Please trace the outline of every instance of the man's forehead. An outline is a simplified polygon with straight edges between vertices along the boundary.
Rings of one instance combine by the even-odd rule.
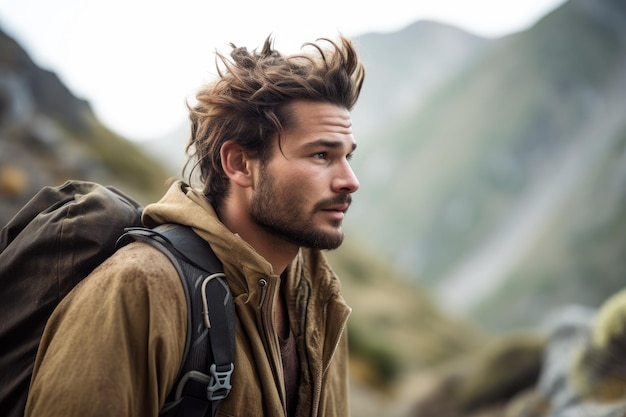
[[[298,125],[309,120],[313,120],[334,125],[344,126],[348,127],[352,125],[351,116],[350,112],[342,106],[327,102],[319,102],[307,100],[296,100],[290,104],[292,110],[295,114]]]
[[[350,114],[348,111],[337,106],[326,104],[328,105],[318,106],[302,107],[298,113],[297,119],[295,125],[288,129],[289,133],[308,135],[352,135],[352,122]]]

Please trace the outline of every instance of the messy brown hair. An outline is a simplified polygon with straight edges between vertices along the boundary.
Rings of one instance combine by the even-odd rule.
[[[197,104],[190,108],[191,136],[186,149],[189,158],[186,167],[194,163],[189,175],[190,180],[196,168],[200,168],[200,180],[204,188],[204,194],[214,206],[219,207],[228,189],[229,180],[222,168],[220,149],[225,142],[231,140],[242,146],[250,157],[263,161],[267,160],[273,139],[280,139],[294,121],[287,105],[296,100],[303,99],[334,104],[352,110],[358,98],[364,78],[364,67],[357,54],[354,44],[346,37],[340,35],[338,43],[325,38],[302,46],[312,48],[311,52],[285,56],[273,49],[271,36],[266,39],[260,52],[252,51],[231,44],[230,59],[218,52],[216,56],[223,66],[217,68],[218,76],[216,80],[204,86],[196,95]]]

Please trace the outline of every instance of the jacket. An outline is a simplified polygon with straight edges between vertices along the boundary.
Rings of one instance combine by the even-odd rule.
[[[26,410],[26,416],[157,416],[175,380],[183,355],[187,318],[186,301],[182,286],[174,268],[164,255],[144,243],[133,243],[121,249],[96,269],[63,300],[51,317],[44,332],[35,364]],[[144,208],[143,221],[148,227],[170,222],[188,225],[210,244],[223,265],[234,298],[236,313],[236,335],[235,368],[231,379],[233,388],[228,397],[218,407],[217,416],[285,416],[285,388],[277,335],[273,323],[274,304],[277,300],[281,277],[273,273],[271,265],[250,246],[220,222],[213,208],[201,194],[181,182],[175,182],[160,201]],[[340,284],[321,251],[301,249],[285,273],[287,309],[296,340],[301,369],[297,416],[345,417],[349,415],[346,323],[351,310],[340,295]]]

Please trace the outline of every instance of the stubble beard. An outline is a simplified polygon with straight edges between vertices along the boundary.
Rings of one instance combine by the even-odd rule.
[[[300,247],[327,250],[337,249],[343,242],[344,234],[341,228],[341,220],[332,221],[333,231],[323,230],[316,226],[312,221],[313,215],[323,207],[338,204],[348,203],[352,200],[349,194],[339,196],[331,200],[325,200],[318,202],[310,213],[304,210],[297,195],[288,195],[290,191],[277,189],[271,176],[267,174],[265,170],[261,169],[260,177],[256,193],[251,202],[250,213],[252,220],[258,225],[272,234]]]

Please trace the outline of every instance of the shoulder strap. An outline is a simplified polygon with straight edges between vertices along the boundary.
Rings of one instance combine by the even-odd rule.
[[[131,240],[138,240],[149,244],[158,249],[168,257],[179,273],[188,303],[188,327],[185,350],[178,378],[160,415],[165,417],[214,415],[219,401],[227,396],[231,389],[230,380],[233,369],[235,330],[235,316],[232,296],[224,276],[221,263],[215,255],[208,243],[201,238],[190,228],[182,225],[168,224],[153,229],[141,228],[129,228],[120,240],[120,244],[124,244]]]

